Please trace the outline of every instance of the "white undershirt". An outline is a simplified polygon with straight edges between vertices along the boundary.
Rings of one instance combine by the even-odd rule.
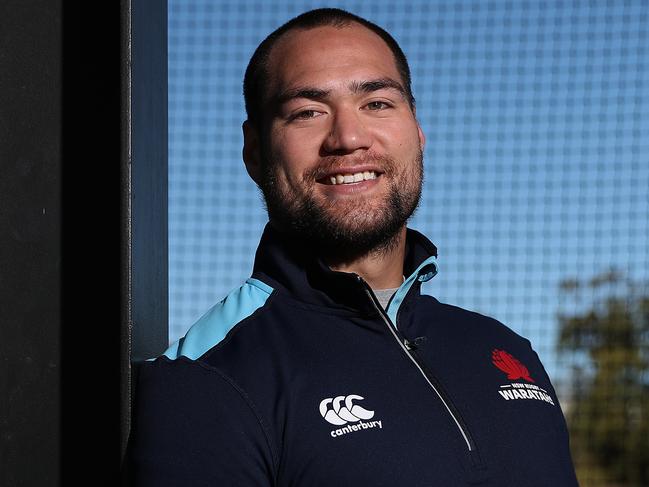
[[[399,288],[376,290],[374,290],[374,293],[382,307],[386,310],[390,300]]]

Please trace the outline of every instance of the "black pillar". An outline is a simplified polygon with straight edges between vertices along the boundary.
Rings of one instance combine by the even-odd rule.
[[[64,2],[57,0],[6,0],[0,4],[0,217],[0,486],[119,484],[121,460],[129,428],[131,353],[135,359],[159,354],[167,344],[167,141],[166,3],[156,0],[109,2]]]
[[[157,356],[168,347],[168,270],[167,185],[168,123],[167,106],[167,0],[131,0],[130,123],[130,200],[131,232],[130,236],[131,270],[131,359],[137,361]]]
[[[65,2],[63,12],[63,60],[62,181],[63,206],[62,219],[62,352],[61,485],[94,484],[118,485],[119,474],[122,414],[122,386],[128,357],[124,352],[125,333],[124,308],[129,300],[123,252],[127,216],[124,203],[123,158],[125,107],[122,91],[123,67],[123,9],[118,2]]]
[[[125,10],[124,20],[129,32],[125,59],[127,68],[124,86],[127,126],[123,158],[125,166],[123,187],[128,188],[125,201],[128,214],[124,255],[127,272],[128,303],[124,309],[129,341],[125,344],[130,360],[123,363],[128,369],[122,374],[129,379],[123,382],[122,405],[123,453],[130,425],[130,405],[138,362],[160,355],[168,346],[168,201],[167,180],[168,175],[167,54],[167,0],[131,0]]]
[[[61,129],[61,2],[54,0],[5,0],[0,3],[0,191],[0,486],[57,485],[59,475],[60,439],[60,305]]]

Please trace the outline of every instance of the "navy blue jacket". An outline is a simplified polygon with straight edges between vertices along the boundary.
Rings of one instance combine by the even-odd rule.
[[[179,342],[170,347],[164,355],[141,366],[136,392],[128,457],[134,486],[463,486],[467,485],[560,487],[577,485],[568,445],[567,427],[554,390],[538,357],[528,341],[494,319],[442,303],[420,292],[420,284],[436,274],[436,249],[423,235],[408,229],[405,280],[384,312],[368,285],[358,275],[331,271],[301,243],[289,242],[267,226],[258,249],[252,277],[205,314]]]

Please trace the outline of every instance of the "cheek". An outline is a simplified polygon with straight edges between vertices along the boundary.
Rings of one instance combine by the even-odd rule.
[[[302,173],[291,160],[287,158],[286,154],[281,152],[272,154],[273,158],[271,162],[273,168],[272,170],[277,187],[283,191],[292,193],[297,188],[301,186],[302,177]]]
[[[271,156],[274,163],[277,167],[276,171],[279,177],[284,180],[290,182],[301,182],[306,171],[317,163],[318,152],[317,148],[313,146],[312,141],[309,137],[292,136],[277,137],[271,147]]]
[[[395,118],[381,125],[376,131],[376,138],[384,143],[386,148],[404,153],[418,151],[421,146],[418,127],[412,120],[399,118]]]

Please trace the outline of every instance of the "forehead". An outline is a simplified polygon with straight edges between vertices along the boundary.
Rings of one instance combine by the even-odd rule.
[[[270,94],[302,84],[329,88],[338,83],[346,85],[351,81],[357,81],[387,77],[402,82],[392,51],[380,36],[360,24],[352,23],[343,27],[325,26],[308,29],[296,29],[288,32],[278,40],[270,53],[267,64],[267,69]]]

